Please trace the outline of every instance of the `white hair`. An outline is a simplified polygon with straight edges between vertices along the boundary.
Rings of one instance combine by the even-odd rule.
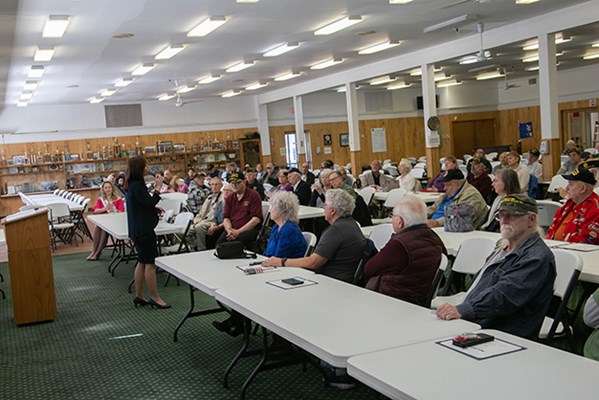
[[[354,210],[355,206],[355,201],[351,195],[346,191],[342,189],[329,189],[325,194],[326,203],[330,207],[335,209],[337,213],[340,217],[344,217],[351,216]]]
[[[425,203],[419,198],[413,195],[406,195],[397,202],[393,210],[393,214],[402,218],[405,228],[415,225],[426,223],[427,217],[427,208]]]

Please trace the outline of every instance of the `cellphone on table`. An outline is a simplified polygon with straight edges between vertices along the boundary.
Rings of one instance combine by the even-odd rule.
[[[297,285],[303,284],[304,282],[303,280],[296,278],[289,278],[285,279],[282,279],[282,282],[286,284],[294,286]]]
[[[459,347],[465,348],[473,346],[492,341],[495,339],[494,336],[482,333],[465,333],[460,335],[453,339],[452,344]]]

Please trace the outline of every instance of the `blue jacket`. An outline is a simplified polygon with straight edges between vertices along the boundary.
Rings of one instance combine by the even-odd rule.
[[[275,224],[268,241],[264,256],[269,257],[273,256],[283,258],[299,258],[304,257],[307,248],[307,244],[298,225],[290,221],[286,221],[282,228],[279,231],[279,226]]]
[[[522,244],[498,263],[492,264],[483,270],[483,274],[479,282],[468,294],[462,303],[456,307],[464,319],[480,324],[483,328],[496,329],[525,338],[533,338],[537,336],[553,294],[553,287],[556,276],[555,260],[552,252],[538,235],[534,233]],[[496,252],[502,249],[498,248]]]
[[[154,230],[158,222],[158,215],[155,207],[162,197],[156,192],[152,195],[150,195],[143,181],[135,180],[128,183],[128,190],[126,196],[126,203],[129,238],[134,239],[142,236]]]

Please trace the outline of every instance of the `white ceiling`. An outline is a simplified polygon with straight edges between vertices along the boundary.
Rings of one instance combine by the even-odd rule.
[[[190,84],[207,74],[224,74],[223,79],[182,95],[185,101],[218,96],[232,89],[241,89],[256,81],[271,81],[275,77],[292,70],[305,72],[302,77],[283,82],[271,82],[268,87],[247,93],[253,95],[383,60],[455,40],[461,36],[475,34],[475,22],[470,22],[460,27],[458,32],[448,29],[422,34],[425,27],[466,14],[476,14],[489,30],[584,2],[584,0],[543,0],[530,5],[515,5],[513,0],[415,0],[407,5],[389,5],[387,0],[262,0],[254,4],[239,4],[231,0],[2,0],[0,7],[0,89],[0,107],[15,105],[23,86],[37,45],[53,45],[56,49],[54,60],[45,64],[46,72],[29,106],[85,103],[121,78],[129,77],[132,70],[141,63],[154,61],[154,56],[170,43],[184,43],[187,47],[172,59],[159,62],[155,69],[106,100],[106,105],[156,100],[159,95],[174,90],[174,79]],[[563,64],[570,68],[586,63],[580,57],[593,42],[599,41],[598,24],[568,31],[577,39],[569,43],[568,61]],[[514,44],[493,51],[506,54],[488,62],[515,71],[514,77],[523,76],[522,49]],[[41,32],[48,15],[69,15],[72,21],[63,39],[42,39]],[[204,38],[188,38],[185,34],[206,17],[224,14],[229,22]],[[312,31],[348,15],[362,15],[363,21],[350,28],[328,36],[315,36]],[[400,39],[402,45],[374,55],[358,55],[356,51],[388,39]],[[275,58],[262,58],[262,53],[285,42],[301,42],[299,49]],[[468,71],[476,66],[458,66],[457,58],[441,63],[461,79],[473,79],[475,73]],[[309,70],[311,65],[333,57],[344,57],[345,63],[319,71]],[[225,69],[242,60],[255,60],[257,65],[236,73],[225,73]],[[112,34],[133,33],[132,39],[113,39]]]

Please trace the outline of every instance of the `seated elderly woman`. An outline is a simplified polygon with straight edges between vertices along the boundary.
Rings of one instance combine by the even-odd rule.
[[[325,169],[320,172],[319,178],[319,182],[316,182],[311,186],[312,190],[311,200],[310,201],[309,206],[314,207],[321,207],[325,200],[325,193],[331,188],[331,184],[329,180],[330,175],[333,171],[330,169]]]
[[[416,182],[415,177],[411,175],[410,170],[411,172],[412,166],[408,159],[402,159],[399,164],[399,171],[400,175],[398,178],[399,183],[399,187],[405,189],[407,193],[415,191],[416,186]]]
[[[277,191],[285,191],[292,192],[293,190],[293,185],[289,182],[288,178],[289,170],[284,169],[279,171],[278,176],[279,185],[276,188]]]
[[[268,257],[272,256],[277,257],[297,258],[303,257],[306,251],[307,245],[298,224],[299,200],[292,192],[287,192],[281,191],[274,194],[270,200],[270,215],[275,224],[270,236],[268,242],[264,255]]]

